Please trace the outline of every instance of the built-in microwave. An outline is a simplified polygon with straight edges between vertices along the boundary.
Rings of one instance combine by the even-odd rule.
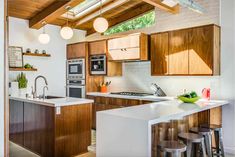
[[[93,75],[105,75],[106,73],[106,55],[93,55],[91,56],[90,57],[90,73]]]
[[[75,59],[67,60],[67,79],[70,80],[85,79],[85,59],[83,58],[78,58],[80,59]]]

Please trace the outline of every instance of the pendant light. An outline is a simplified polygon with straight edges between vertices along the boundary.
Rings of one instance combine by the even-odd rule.
[[[38,37],[39,42],[43,44],[48,44],[50,41],[50,36],[46,33],[45,28],[46,22],[44,22],[46,21],[42,22],[43,28],[43,33],[41,33]]]
[[[70,7],[68,7],[70,6],[66,7],[67,13],[67,25],[63,27],[62,28],[60,31],[60,36],[61,34],[62,38],[67,40],[72,38],[73,36],[73,32],[72,28],[68,26],[68,14]]]
[[[100,12],[100,16],[94,20],[93,25],[94,29],[98,32],[101,33],[105,32],[108,28],[109,25],[107,19],[105,19],[105,18],[101,16],[102,14],[102,0],[100,0]]]

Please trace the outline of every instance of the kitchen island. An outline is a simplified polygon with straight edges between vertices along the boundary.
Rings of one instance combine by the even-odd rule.
[[[41,156],[46,157],[68,157],[77,155],[82,153],[87,152],[87,148],[91,143],[91,122],[92,106],[93,100],[86,99],[70,98],[70,97],[50,99],[38,99],[19,97],[10,97],[10,141],[11,141]]]
[[[158,126],[163,123],[167,123],[175,120],[179,120],[184,121],[185,125],[185,131],[194,126],[198,126],[201,124],[211,124],[209,123],[217,124],[221,124],[222,122],[221,116],[222,112],[220,107],[229,103],[226,101],[207,101],[201,100],[194,104],[188,103],[183,103],[177,100],[171,100],[169,101],[165,101],[142,105],[110,110],[97,112],[97,133],[96,154],[98,157],[105,156],[132,157],[145,157],[156,156],[156,146],[160,139]],[[169,126],[161,129],[169,130]]]

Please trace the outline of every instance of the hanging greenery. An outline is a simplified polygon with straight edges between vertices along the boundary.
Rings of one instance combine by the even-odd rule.
[[[104,35],[108,35],[116,33],[123,32],[127,31],[132,30],[143,28],[151,26],[154,24],[155,24],[155,11],[150,11],[152,12],[149,12],[141,16],[130,20],[123,23],[110,28],[104,33]]]
[[[26,73],[25,75],[22,71],[17,77],[17,81],[18,83],[19,89],[26,88],[27,88],[27,85],[28,81],[26,77]]]

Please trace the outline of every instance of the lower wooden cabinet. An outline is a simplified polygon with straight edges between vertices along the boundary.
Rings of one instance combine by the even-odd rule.
[[[117,98],[107,97],[103,97],[87,96],[88,99],[93,99],[95,103],[92,106],[92,128],[95,129],[96,129],[96,112],[101,111],[107,110],[120,108],[134,106],[138,105],[151,103],[151,101],[145,101],[133,99],[127,99]]]
[[[25,148],[41,156],[46,157],[64,157],[75,156],[85,152],[87,152],[87,148],[91,143],[91,126],[92,108],[91,104],[85,104],[70,106],[66,106],[60,107],[60,113],[56,115],[56,108],[39,104],[24,102],[20,101],[10,100],[10,126],[9,131],[10,141],[20,145]]]

